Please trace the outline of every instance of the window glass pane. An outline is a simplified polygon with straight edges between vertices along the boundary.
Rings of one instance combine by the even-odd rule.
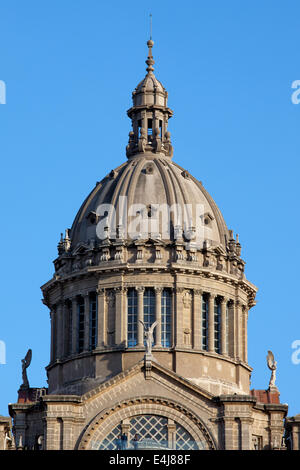
[[[215,298],[214,305],[214,346],[215,352],[220,353],[220,343],[221,323],[221,307],[220,300],[219,298]]]
[[[90,350],[92,350],[96,348],[97,344],[97,304],[96,293],[92,293],[90,294],[89,305],[90,313],[89,324],[89,344]]]
[[[162,293],[161,302],[161,342],[163,347],[171,347],[171,318],[172,302],[172,298],[171,291],[165,288]]]
[[[203,294],[202,301],[202,348],[203,350],[207,350],[208,344],[208,300],[207,295]]]
[[[132,347],[136,346],[137,342],[137,293],[135,289],[129,289],[127,295],[128,306],[127,315],[128,322],[127,329],[127,341],[128,347]]]
[[[145,328],[150,328],[150,327],[155,321],[155,294],[154,289],[150,288],[146,288],[144,294],[144,320]],[[156,329],[155,328],[153,333],[154,339],[154,344],[155,342],[156,333]],[[146,341],[145,344],[146,346]]]

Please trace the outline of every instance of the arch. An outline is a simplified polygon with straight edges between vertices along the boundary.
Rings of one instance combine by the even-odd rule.
[[[194,412],[175,401],[160,397],[140,397],[138,398],[128,399],[118,403],[112,408],[103,410],[93,418],[83,431],[77,442],[75,449],[82,450],[92,450],[94,443],[100,443],[108,435],[110,431],[122,421],[137,415],[152,414],[167,417],[173,420],[184,428],[193,438],[197,442],[204,441],[206,450],[212,450],[217,449],[217,444],[211,432],[203,422]]]

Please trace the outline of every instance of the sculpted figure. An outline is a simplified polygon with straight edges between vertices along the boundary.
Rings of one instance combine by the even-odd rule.
[[[27,375],[27,369],[29,366],[31,362],[32,356],[32,351],[33,350],[29,349],[24,359],[21,360],[22,364],[22,378],[23,382],[21,386],[21,388],[25,388],[25,389],[29,388],[29,383]]]
[[[277,362],[276,362],[273,354],[272,351],[268,351],[267,360],[267,364],[269,369],[272,371],[270,380],[269,385],[269,387],[275,387],[276,376]]]
[[[154,336],[153,335],[154,329],[158,323],[156,320],[148,329],[143,321],[139,320],[143,325],[144,329],[144,336],[146,340],[146,353],[147,355],[151,355],[152,349],[152,345],[154,340]]]

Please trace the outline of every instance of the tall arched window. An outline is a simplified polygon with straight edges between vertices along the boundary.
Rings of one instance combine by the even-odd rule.
[[[128,321],[127,332],[127,339],[128,347],[133,347],[137,345],[137,329],[138,315],[137,298],[137,294],[136,289],[132,288],[128,289],[127,298],[127,303],[128,307],[127,314]]]
[[[150,288],[146,288],[144,294],[144,322],[146,327],[149,328],[155,321],[155,294],[154,289]]]
[[[146,288],[144,294],[144,323],[146,328],[149,328],[155,321],[156,314],[155,309],[156,311],[155,304],[155,292],[153,288]],[[156,329],[154,329],[154,344],[156,340]]]
[[[89,346],[90,350],[92,350],[96,348],[97,344],[97,301],[96,292],[91,292],[89,298]]]
[[[207,294],[203,294],[202,299],[202,349],[207,351],[208,347],[208,296]]]
[[[221,328],[221,305],[220,300],[217,296],[214,301],[214,346],[215,352],[220,353],[220,346],[221,340],[220,342]]]
[[[77,341],[77,352],[80,353],[84,350],[84,326],[85,322],[84,315],[84,301],[83,297],[79,296],[77,300],[77,317],[78,327],[77,332],[78,330]]]
[[[164,288],[162,292],[161,303],[161,343],[163,347],[171,347],[171,322],[172,302],[172,298],[170,290]]]

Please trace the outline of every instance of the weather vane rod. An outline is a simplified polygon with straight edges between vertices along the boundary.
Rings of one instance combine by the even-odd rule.
[[[152,40],[152,15],[150,12],[150,40]]]

